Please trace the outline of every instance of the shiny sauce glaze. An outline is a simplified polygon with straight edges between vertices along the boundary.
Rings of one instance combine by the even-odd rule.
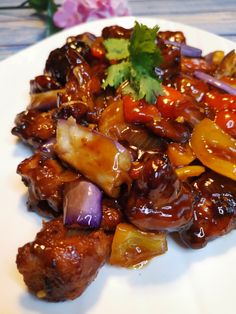
[[[19,248],[16,261],[18,269],[30,291],[39,298],[51,301],[58,301],[77,298],[96,276],[100,267],[106,262],[123,267],[130,267],[147,262],[150,258],[165,253],[167,249],[166,234],[176,232],[186,247],[199,248],[206,246],[209,241],[234,229],[236,225],[236,97],[197,78],[194,71],[200,71],[234,86],[236,76],[235,70],[232,66],[236,59],[235,51],[225,54],[217,50],[206,56],[183,56],[181,45],[187,43],[183,32],[162,31],[157,34],[155,42],[159,47],[163,61],[153,69],[156,77],[162,81],[163,94],[158,96],[155,103],[149,104],[145,99],[137,100],[130,94],[124,95],[125,82],[116,88],[108,86],[105,90],[102,85],[107,76],[108,67],[118,62],[107,58],[104,39],[130,39],[133,30],[114,25],[104,28],[100,37],[87,32],[69,37],[63,46],[51,51],[46,62],[44,72],[30,81],[30,101],[25,110],[17,115],[12,133],[32,148],[32,156],[24,160],[18,165],[17,172],[28,189],[28,208],[50,219],[32,241]],[[94,187],[98,194],[101,223],[94,229],[79,225],[79,217],[74,227],[62,224],[66,214],[63,200],[69,187],[76,186],[79,181],[87,181],[86,186]],[[81,216],[81,208],[76,208]],[[86,203],[86,211],[90,209]]]

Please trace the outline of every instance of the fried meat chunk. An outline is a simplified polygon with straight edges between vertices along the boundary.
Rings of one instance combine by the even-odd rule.
[[[236,227],[236,189],[234,181],[230,179],[217,174],[211,171],[205,173],[192,184],[198,194],[198,200],[195,202],[193,219],[190,225],[189,225],[180,232],[180,236],[183,242],[189,247],[197,249],[206,246],[209,241],[225,234],[229,232]]]
[[[15,123],[16,126],[12,129],[12,134],[17,136],[23,141],[35,147],[36,147],[50,139],[55,136],[56,128],[56,122],[53,116],[54,111],[53,110],[45,112],[41,112],[33,109],[25,111],[20,113],[16,116]]]
[[[30,157],[26,159],[19,164],[17,169],[17,173],[21,175],[23,181],[28,188],[29,191],[28,206],[30,210],[35,210],[44,215],[45,216],[58,216],[62,211],[62,206],[63,190],[65,183],[73,181],[77,179],[79,175],[76,173],[63,167],[57,160],[39,153],[37,153]]]
[[[19,271],[23,276],[26,284],[30,292],[34,294],[38,297],[50,301],[63,301],[69,299],[73,299],[81,295],[86,288],[95,278],[99,269],[106,261],[110,253],[111,243],[111,236],[101,230],[93,231],[70,230],[64,226],[61,218],[58,218],[43,224],[43,229],[36,235],[36,239],[32,242],[26,244],[18,250],[18,254],[16,259],[16,263]]]

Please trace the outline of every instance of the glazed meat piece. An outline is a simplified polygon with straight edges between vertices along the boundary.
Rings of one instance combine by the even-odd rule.
[[[118,224],[124,221],[124,216],[120,207],[117,200],[111,199],[105,198],[107,199],[103,199],[102,206],[102,214],[101,229],[106,230],[104,231],[114,232]]]
[[[159,31],[158,34],[158,39],[167,40],[175,42],[184,43],[186,42],[185,36],[184,36],[183,32],[179,31]]]
[[[158,35],[157,39],[157,43],[161,51],[161,54],[163,59],[159,69],[158,67],[157,75],[159,72],[164,84],[171,84],[173,79],[177,76],[179,75],[181,62],[181,56],[180,49],[177,47],[171,45],[167,45],[165,44],[165,40],[169,40],[173,41],[184,42],[185,40],[182,33],[180,32],[159,32]]]
[[[122,27],[117,25],[112,25],[114,26],[109,26],[104,28],[102,31],[102,36],[104,39],[111,38],[124,38],[129,39],[131,35],[133,29],[132,28],[128,29]]]
[[[159,121],[153,121],[146,123],[147,128],[153,132],[157,136],[169,139],[175,142],[184,143],[188,141],[190,137],[190,131],[188,127],[188,126],[183,123],[180,123],[174,120],[170,119],[165,119],[163,118]]]
[[[202,248],[212,239],[225,234],[236,227],[236,189],[235,182],[232,180],[212,172],[209,172],[204,174],[197,180],[193,184],[198,194],[198,200],[195,204],[194,211],[194,218],[190,226],[189,226],[180,233],[181,238],[184,243],[192,248]]]
[[[52,90],[56,90],[60,88],[60,84],[57,83],[52,77],[45,75],[38,75],[40,76],[36,76],[33,80],[30,80],[30,93],[32,94],[37,93],[41,93],[46,92]]]
[[[203,97],[209,90],[209,88],[207,84],[202,81],[199,80],[190,76],[182,74],[181,76],[180,74],[176,80],[176,86],[179,91],[183,94],[188,95],[196,99],[196,101],[201,101]]]
[[[52,51],[49,56],[46,62],[45,70],[45,74],[51,76],[55,81],[64,86],[67,81],[68,75],[73,67],[83,62],[86,57],[90,60],[90,48],[85,42],[81,41],[75,37],[70,37],[65,45]]]
[[[15,126],[12,130],[12,134],[18,136],[22,140],[33,146],[37,146],[45,142],[51,138],[55,136],[56,128],[56,122],[53,117],[53,112],[55,111],[42,112],[35,110],[30,110],[19,113],[16,117],[15,122]]]
[[[62,167],[57,160],[49,157],[41,153],[37,153],[30,157],[26,159],[20,163],[17,169],[17,173],[21,175],[23,181],[29,190],[28,206],[30,210],[34,210],[45,216],[58,216],[62,211],[62,197],[64,185],[65,183],[73,181],[78,178],[78,174],[75,173]]]
[[[92,231],[81,231],[67,229],[63,224],[62,219],[59,218],[43,224],[43,229],[36,235],[36,239],[32,242],[26,244],[18,250],[16,261],[19,272],[23,275],[26,284],[30,292],[34,294],[38,297],[50,301],[61,301],[78,297],[95,278],[99,269],[106,261],[110,253],[111,241],[111,236],[107,235],[102,230]]]
[[[72,116],[77,120],[86,113],[95,111],[94,94],[100,92],[101,88],[101,84],[98,78],[96,73],[94,73],[88,63],[84,60],[77,65],[72,70],[68,75],[68,81],[65,86],[65,90],[61,93],[59,93],[57,102],[58,106],[56,113],[56,118],[62,118]]]
[[[189,185],[180,181],[171,166],[168,157],[164,154],[159,153],[152,155],[146,154],[143,161],[143,165],[138,178],[134,183],[132,187],[125,213],[130,221],[141,230],[150,231],[161,231],[159,230],[174,231],[179,230],[191,221],[193,213],[193,204],[194,197]]]

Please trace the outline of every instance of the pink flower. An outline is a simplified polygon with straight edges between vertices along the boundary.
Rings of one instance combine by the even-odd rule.
[[[102,18],[106,18],[116,16],[122,16],[129,15],[130,11],[128,6],[126,0],[64,0],[63,5],[58,9],[53,18],[55,25],[61,28],[65,28],[85,22]]]

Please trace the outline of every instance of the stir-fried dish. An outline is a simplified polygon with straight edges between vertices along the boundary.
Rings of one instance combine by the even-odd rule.
[[[158,27],[150,28],[137,22],[131,30],[116,25],[104,28],[100,37],[85,33],[67,39],[65,45],[52,51],[47,58],[44,72],[30,81],[30,102],[26,110],[17,115],[12,133],[32,147],[32,156],[24,160],[18,165],[17,172],[28,189],[28,209],[48,218],[34,240],[19,248],[16,263],[30,292],[43,299],[51,301],[58,301],[77,298],[96,276],[101,266],[106,263],[124,267],[133,267],[146,263],[150,258],[167,252],[167,234],[174,232],[186,247],[197,249],[206,246],[209,241],[225,234],[236,227],[236,52],[232,51],[226,54],[222,51],[215,51],[203,57],[200,49],[188,46],[183,32],[158,31]]]

